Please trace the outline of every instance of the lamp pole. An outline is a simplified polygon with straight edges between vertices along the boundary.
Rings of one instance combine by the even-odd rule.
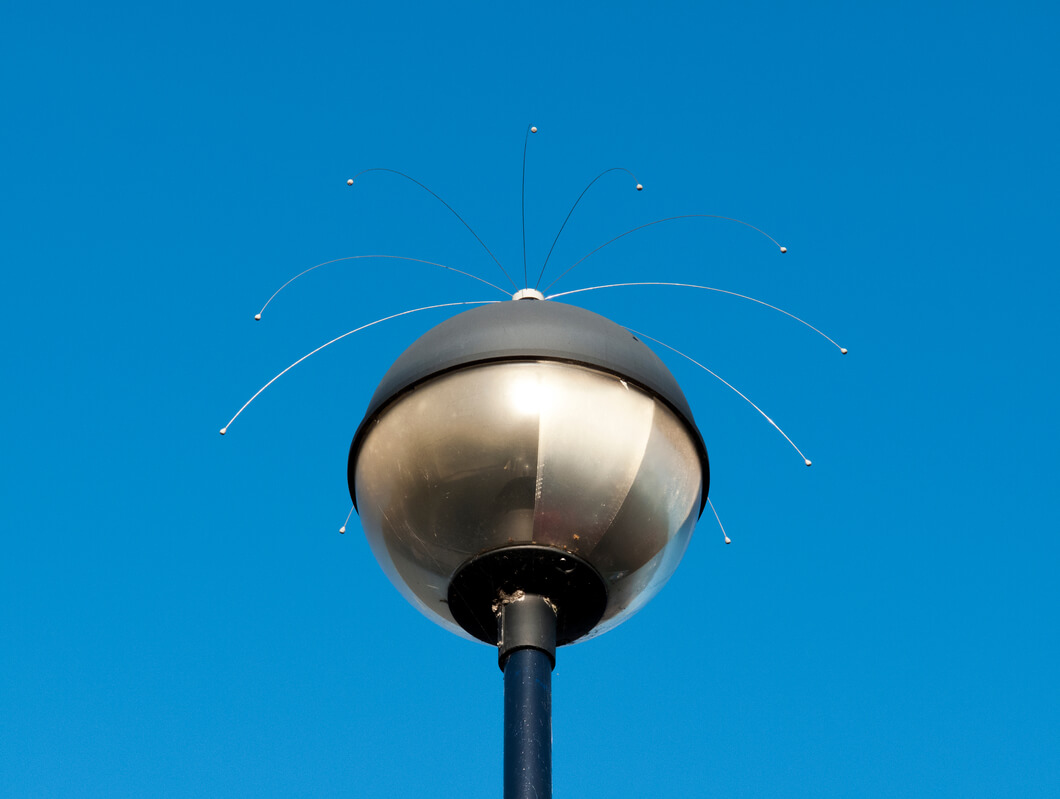
[[[555,665],[556,610],[547,598],[536,595],[525,595],[503,604],[499,617],[499,661],[504,677],[504,799],[550,799],[552,791],[551,673]]]

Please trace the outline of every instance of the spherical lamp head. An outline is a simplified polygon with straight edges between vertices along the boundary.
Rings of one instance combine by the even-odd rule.
[[[682,390],[660,359],[631,333],[601,316],[570,305],[529,299],[485,305],[455,316],[424,334],[397,359],[378,387],[350,447],[348,485],[371,548],[393,584],[428,618],[454,631],[495,645],[498,609],[520,591],[545,596],[557,607],[559,645],[600,634],[631,616],[657,592],[675,570],[706,501],[710,475],[706,450]]]

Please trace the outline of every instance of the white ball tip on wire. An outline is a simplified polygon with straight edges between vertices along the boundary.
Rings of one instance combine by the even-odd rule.
[[[848,353],[848,349],[846,348],[840,348],[841,354],[845,355],[846,354]]]
[[[225,435],[227,431],[227,427],[224,427],[220,429],[219,433],[223,436]]]
[[[732,542],[731,538],[726,535],[725,535],[724,539],[724,543],[727,545],[732,543]]]
[[[636,186],[636,190],[638,191],[642,191],[643,189],[643,185],[639,183],[637,183]]]
[[[781,246],[780,248],[780,252],[783,254],[787,252],[787,248],[785,246]]]
[[[348,186],[352,186],[354,182],[355,181],[351,178],[346,181],[346,185]]]
[[[346,530],[346,526],[352,516],[355,507],[351,507],[346,519],[343,524],[339,529],[339,534],[345,534]]]
[[[536,133],[538,130],[536,126],[532,126],[530,130],[531,132],[532,133]]]
[[[254,317],[255,321],[260,321],[261,319],[262,318],[260,313],[256,313]]]
[[[805,459],[805,465],[808,467],[812,466],[812,461],[809,459]]]

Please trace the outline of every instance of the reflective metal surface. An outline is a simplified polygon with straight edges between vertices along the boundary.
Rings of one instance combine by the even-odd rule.
[[[433,620],[462,635],[445,604],[449,580],[459,566],[474,555],[511,544],[534,543],[574,552],[594,566],[608,585],[608,609],[588,638],[619,624],[651,598],[674,571],[686,547],[700,507],[703,476],[697,445],[683,422],[661,402],[616,377],[584,367],[552,362],[507,362],[474,366],[437,377],[409,392],[384,409],[365,436],[356,464],[357,508],[373,551],[391,580],[413,604]]]

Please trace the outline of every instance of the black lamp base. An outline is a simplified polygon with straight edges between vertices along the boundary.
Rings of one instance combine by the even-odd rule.
[[[532,544],[506,547],[474,557],[461,566],[451,579],[448,591],[448,607],[454,619],[467,633],[488,644],[500,644],[498,617],[503,603],[520,592],[547,598],[556,610],[556,646],[572,643],[590,632],[602,618],[607,602],[606,584],[594,568],[577,556],[555,548]]]

